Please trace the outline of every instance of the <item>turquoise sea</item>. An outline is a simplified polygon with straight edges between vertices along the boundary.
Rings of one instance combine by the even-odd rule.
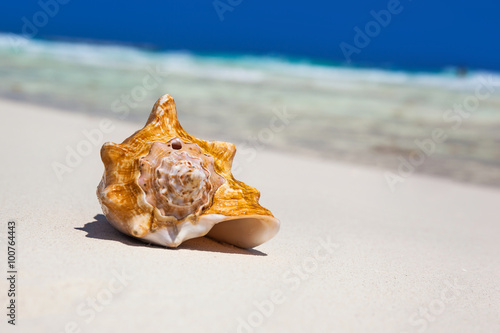
[[[0,39],[0,93],[2,97],[49,105],[73,112],[84,112],[107,117],[114,117],[139,124],[144,123],[156,99],[167,92],[175,98],[181,123],[188,132],[206,139],[232,141],[244,148],[281,150],[296,154],[375,166],[397,173],[402,164],[413,163],[415,171],[469,182],[500,186],[500,75],[496,73],[448,68],[438,72],[408,71],[401,69],[356,68],[297,59],[243,55],[196,54],[184,52],[157,52],[126,46],[21,39],[13,34],[1,34]],[[436,140],[435,133],[441,133],[441,139]]]

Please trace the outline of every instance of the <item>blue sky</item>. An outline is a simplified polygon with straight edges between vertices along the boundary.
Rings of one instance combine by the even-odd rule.
[[[348,55],[353,64],[387,67],[402,67],[420,69],[437,69],[449,66],[467,66],[472,68],[500,70],[500,3],[492,0],[460,1],[403,0],[379,1],[289,1],[277,2],[254,0],[206,0],[147,1],[135,2],[102,0],[95,5],[83,0],[59,0],[58,9],[54,9],[55,0],[35,1],[3,1],[0,7],[0,31],[19,33],[25,32],[32,34],[29,24],[34,24],[36,38],[70,37],[153,45],[162,49],[185,50],[201,52],[265,54],[304,57],[335,62],[346,62],[346,53],[339,45],[349,45],[358,50]],[[384,26],[376,21],[371,12],[378,13],[396,8],[390,16],[390,22]],[[355,26],[365,34],[367,25],[371,28],[368,41],[358,36],[355,44]]]

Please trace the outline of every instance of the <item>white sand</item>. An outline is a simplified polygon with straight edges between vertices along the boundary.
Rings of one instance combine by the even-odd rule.
[[[97,129],[101,118],[63,112],[9,101],[0,101],[0,143],[2,151],[0,257],[2,276],[6,275],[6,254],[7,220],[17,221],[18,315],[16,328],[7,325],[5,313],[1,315],[0,332],[9,332],[372,332],[500,332],[500,190],[484,188],[413,175],[392,194],[380,170],[261,151],[253,162],[241,161],[236,177],[261,190],[261,202],[281,220],[282,228],[277,237],[252,251],[242,250],[204,238],[189,241],[176,250],[147,245],[119,233],[104,221],[95,194],[103,169],[99,156],[101,141],[81,163],[59,181],[50,164],[65,161],[67,146],[75,149],[85,138],[81,130]],[[120,142],[138,128],[129,124],[113,121],[115,129],[104,137],[105,141]],[[0,281],[0,303],[6,314],[8,282],[3,277]],[[115,277],[123,272],[131,278],[119,284]],[[332,244],[330,253],[319,247],[321,242]]]

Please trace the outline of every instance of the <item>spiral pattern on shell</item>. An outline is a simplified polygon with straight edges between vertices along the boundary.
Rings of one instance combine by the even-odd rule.
[[[212,200],[216,191],[224,182],[224,178],[217,174],[214,169],[214,161],[212,157],[202,153],[200,147],[194,143],[185,143],[178,138],[174,138],[167,143],[157,142],[153,143],[148,155],[140,159],[140,171],[139,184],[146,195],[146,201],[159,211],[163,217],[173,217],[179,221],[192,216],[198,216],[211,206]]]

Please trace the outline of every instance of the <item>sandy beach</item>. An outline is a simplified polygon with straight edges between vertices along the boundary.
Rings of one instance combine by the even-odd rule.
[[[500,245],[498,238],[500,231],[500,190],[414,174],[391,192],[381,169],[263,150],[249,161],[236,154],[235,177],[262,191],[261,204],[270,209],[283,225],[275,238],[252,250],[244,250],[203,238],[190,240],[175,250],[149,245],[119,233],[105,220],[95,194],[103,169],[98,150],[104,141],[120,142],[139,128],[129,123],[0,99],[0,142],[2,154],[0,233],[2,278],[0,282],[0,302],[4,312],[0,326],[1,332],[246,332],[500,332]],[[7,254],[8,220],[16,224],[16,327],[7,323],[8,301]]]

